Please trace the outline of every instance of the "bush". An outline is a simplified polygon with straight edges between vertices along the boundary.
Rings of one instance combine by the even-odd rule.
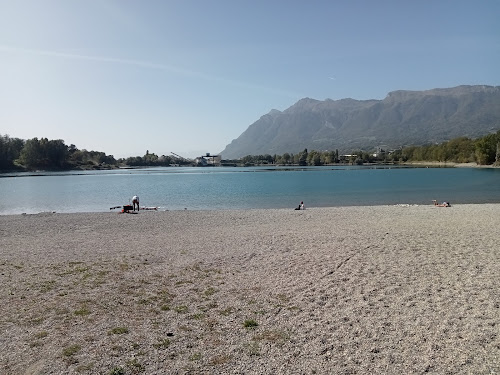
[[[254,328],[258,326],[258,323],[254,320],[245,320],[244,325],[245,328]]]

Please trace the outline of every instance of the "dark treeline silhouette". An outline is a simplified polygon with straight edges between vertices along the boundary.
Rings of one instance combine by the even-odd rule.
[[[150,153],[148,149],[143,157],[139,156],[129,157],[125,159],[119,159],[118,162],[125,165],[132,166],[169,166],[172,164],[185,164],[185,161],[178,158],[163,155],[158,157],[155,153]]]
[[[0,135],[0,170],[7,170],[15,168],[15,160],[19,159],[20,155],[26,141],[18,138],[11,138],[7,135],[3,136]]]
[[[117,166],[117,162],[112,155],[107,155],[103,152],[94,151],[80,150],[74,145],[67,146],[63,140],[49,140],[46,138],[35,138],[24,141],[18,138],[10,138],[8,135],[0,136],[0,170],[38,170],[91,169],[111,168]]]
[[[23,140],[18,138],[12,138],[7,135],[0,135],[0,170],[59,170],[82,169],[105,169],[116,168],[119,166],[168,166],[172,164],[187,164],[188,160],[163,155],[159,157],[155,154],[147,151],[144,156],[137,156],[116,160],[113,155],[106,155],[104,152],[96,151],[79,150],[74,144],[67,146],[63,140],[48,140],[47,138]]]

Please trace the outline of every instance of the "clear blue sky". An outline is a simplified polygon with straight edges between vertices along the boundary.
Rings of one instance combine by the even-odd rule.
[[[190,157],[207,152],[218,153],[250,125],[272,109],[285,110],[303,97],[318,99],[383,99],[388,92],[401,89],[419,90],[477,84],[500,85],[500,0],[450,1],[402,1],[204,0],[157,0],[142,1],[118,0],[0,0],[0,134],[26,139],[37,137],[60,139],[81,149],[103,151],[116,157],[144,155],[146,150],[161,155],[173,152]]]

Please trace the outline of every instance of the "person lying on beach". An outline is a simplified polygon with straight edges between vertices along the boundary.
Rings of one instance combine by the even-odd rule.
[[[448,202],[444,202],[440,204],[438,204],[437,200],[433,200],[434,205],[440,207],[451,207],[451,204]]]

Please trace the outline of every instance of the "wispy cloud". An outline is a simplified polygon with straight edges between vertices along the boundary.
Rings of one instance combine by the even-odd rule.
[[[138,60],[117,58],[110,57],[96,56],[78,54],[61,52],[13,47],[5,46],[0,46],[0,50],[3,51],[13,52],[29,54],[62,58],[69,59],[91,61],[109,63],[114,63],[137,66],[145,68],[163,70],[190,76],[198,76],[202,78],[208,79],[212,78],[209,75],[165,64],[161,64]]]
[[[100,56],[85,55],[72,53],[23,48],[0,45],[0,51],[28,54],[68,59],[106,63],[127,65],[139,67],[147,69],[155,69],[189,77],[198,78],[208,81],[218,82],[234,86],[241,87],[248,89],[262,90],[283,96],[294,98],[301,98],[303,95],[280,89],[263,86],[247,82],[229,79],[183,68],[166,64],[157,63],[140,60],[128,59]]]

